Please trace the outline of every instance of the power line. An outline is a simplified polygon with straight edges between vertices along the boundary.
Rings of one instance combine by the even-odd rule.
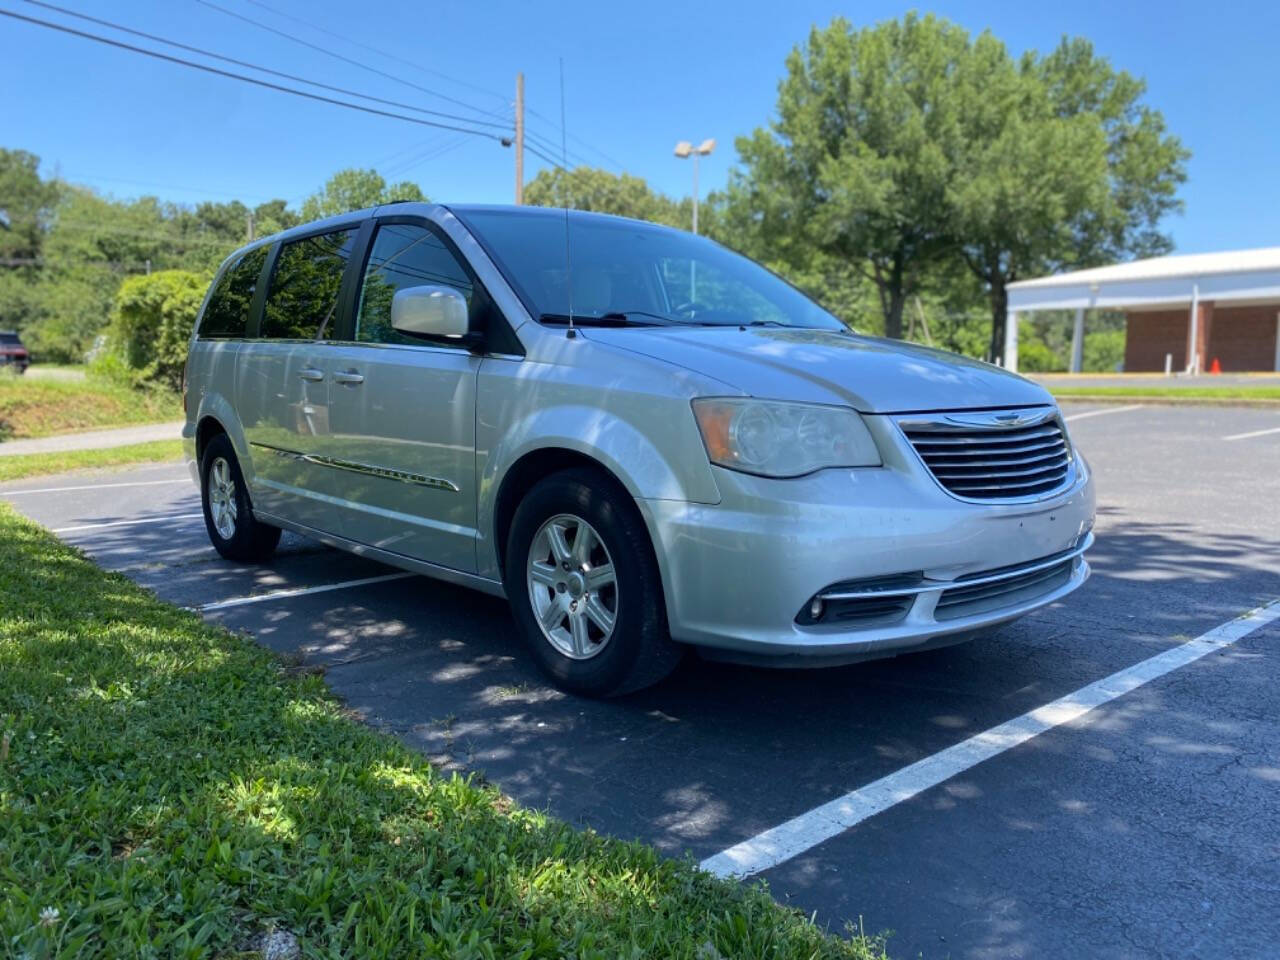
[[[430,74],[498,99],[506,103],[508,98],[496,92],[397,56],[299,17],[277,9],[259,0],[246,0],[250,3],[279,16],[350,44],[425,73]],[[497,117],[502,115],[434,91],[435,96],[461,106]]]
[[[72,10],[39,0],[25,0],[27,3],[139,37],[214,59],[292,81],[397,108],[483,126],[507,129],[509,124],[497,123],[439,111],[375,96],[309,79],[203,49]]]
[[[384,173],[386,177],[400,176],[429,160],[432,160],[463,145],[466,141],[465,137],[454,137],[451,141],[441,144],[437,144],[420,154],[411,157],[395,165]]]
[[[420,125],[476,135],[500,142],[506,139],[490,132],[441,123],[353,103],[281,85],[151,50],[51,22],[0,9],[0,15],[23,21],[158,59],[300,97],[374,115],[396,119]]]
[[[590,143],[575,135],[568,135],[568,139],[590,150],[611,164],[618,169],[625,169],[625,165],[605,153]],[[555,121],[531,108],[527,108],[529,114],[542,120],[548,124],[554,129],[556,125]]]
[[[496,117],[503,115],[445,95],[326,48],[306,41],[266,24],[225,8],[208,0],[196,0],[196,2],[284,38],[345,62],[463,107]],[[357,41],[307,20],[277,9],[259,0],[246,0],[254,5],[289,20],[408,66],[464,85],[481,92],[504,99],[500,94],[457,79],[396,56],[373,46]],[[624,170],[626,166],[578,136],[569,136],[570,139],[590,150],[618,170]],[[554,121],[529,108],[528,112],[554,126]],[[586,161],[579,156],[581,163]]]
[[[561,161],[553,159],[530,144],[526,142],[525,149],[529,152],[541,159],[545,162],[550,164],[555,168],[565,170],[564,164]]]
[[[53,177],[74,185],[76,181],[106,181],[158,189],[174,190],[204,194],[210,196],[241,201],[245,198],[267,202],[282,198],[256,194],[237,194],[230,191],[217,191],[167,183],[162,183],[101,175],[85,174],[68,175],[63,174]]]
[[[85,231],[93,233],[124,236],[164,243],[181,243],[215,245],[224,245],[229,242],[215,237],[192,236],[177,230],[168,233],[162,229],[155,231],[80,221],[59,219],[53,221],[49,226],[49,233],[64,229]]]
[[[379,69],[329,49],[302,39],[291,34],[221,6],[208,0],[196,0],[196,2],[234,18],[313,50],[415,89],[428,95],[451,99],[442,95],[437,92],[391,73]],[[460,118],[468,122],[490,125],[497,125],[483,121]],[[475,107],[464,103],[469,109],[478,110]],[[481,110],[482,114],[490,112]]]
[[[543,150],[554,153],[561,149],[561,148],[548,138],[534,134],[526,129],[526,139],[541,147]],[[582,165],[589,165],[589,161],[580,154],[575,151],[566,151],[567,156]]]

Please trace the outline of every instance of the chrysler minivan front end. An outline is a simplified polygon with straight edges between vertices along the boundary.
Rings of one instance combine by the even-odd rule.
[[[913,651],[965,640],[1061,598],[1079,587],[1090,573],[1083,554],[1092,543],[1094,493],[1088,467],[1072,446],[1055,406],[994,412],[860,416],[882,462],[876,465],[825,468],[802,476],[772,477],[712,466],[723,499],[715,505],[658,500],[641,502],[664,564],[673,634],[719,658],[791,666],[847,662]]]

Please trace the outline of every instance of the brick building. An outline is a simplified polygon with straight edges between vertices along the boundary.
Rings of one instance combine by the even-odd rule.
[[[1165,370],[1199,372],[1211,369],[1215,361],[1223,372],[1280,371],[1280,247],[1228,252],[1167,256],[1010,283],[1005,366],[1017,370],[1017,318],[1020,313],[1038,310],[1074,309],[1075,319],[1071,370],[1079,372],[1089,310],[1100,308],[1123,310],[1127,318],[1124,372],[1160,372]]]

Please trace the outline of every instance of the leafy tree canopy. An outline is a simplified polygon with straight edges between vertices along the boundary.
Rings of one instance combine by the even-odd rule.
[[[405,181],[389,185],[382,176],[373,169],[361,169],[349,168],[337,172],[328,180],[320,191],[307,198],[302,205],[301,214],[303,221],[319,219],[398,200],[426,201],[427,197],[416,183]]]
[[[580,166],[566,171],[560,168],[542,170],[525,186],[524,199],[528,205],[562,207],[618,215],[686,228],[691,223],[691,209],[686,212],[685,205],[651,189],[645,180],[625,173],[618,175],[596,168]]]
[[[1174,208],[1188,152],[1166,130],[1160,113],[1142,103],[1143,83],[1114,68],[1083,40],[1066,38],[1048,57],[1030,52],[1017,61],[989,31],[974,38],[943,19],[910,15],[859,30],[841,18],[817,30],[788,57],[773,124],[737,141],[741,163],[722,200],[722,218],[768,259],[803,271],[821,256],[866,273],[876,286],[886,334],[901,337],[903,311],[910,297],[922,294],[943,263],[960,262],[983,284],[991,316],[990,353],[1002,350],[1007,284],[1021,276],[1160,252],[1172,245],[1159,223]]]

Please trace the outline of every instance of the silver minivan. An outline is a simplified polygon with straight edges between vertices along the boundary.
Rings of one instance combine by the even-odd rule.
[[[185,445],[214,547],[236,563],[267,560],[285,529],[412,571],[507,598],[534,659],[559,686],[586,695],[616,695],[659,681],[692,646],[708,657],[776,665],[817,666],[916,651],[968,639],[1061,598],[1084,583],[1095,509],[1093,482],[1053,400],[1040,386],[988,364],[925,348],[858,335],[775,274],[705,238],[635,220],[554,209],[396,203],[303,226],[240,249],[222,264],[198,317],[184,379]]]

